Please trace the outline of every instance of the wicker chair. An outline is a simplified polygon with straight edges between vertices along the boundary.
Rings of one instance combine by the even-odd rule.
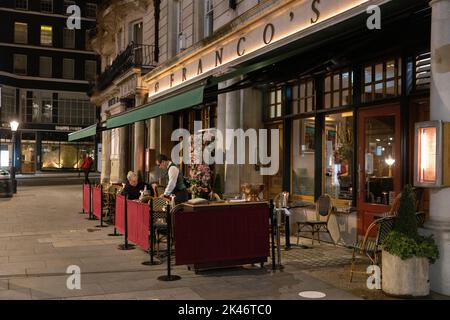
[[[353,277],[353,273],[366,273],[364,272],[358,272],[354,270],[355,262],[357,254],[366,256],[370,259],[371,263],[375,265],[379,265],[380,259],[381,248],[381,244],[387,236],[392,229],[395,221],[395,217],[389,216],[378,219],[371,223],[366,231],[365,235],[363,240],[359,240],[352,246],[353,250],[350,274],[350,282],[352,282]],[[369,238],[369,233],[375,228],[377,228],[377,234],[374,240]]]
[[[157,255],[159,256],[159,252],[161,240],[164,238],[167,233],[166,213],[165,209],[167,205],[168,205],[170,201],[168,199],[156,197],[157,198],[153,198],[148,202],[152,205],[153,221],[153,227],[152,225],[154,231],[157,251]]]
[[[330,217],[333,210],[332,200],[329,195],[323,195],[319,197],[316,203],[316,219],[297,222],[297,245],[299,244],[300,232],[311,232],[312,236],[312,244],[314,244],[314,236],[317,232],[319,244],[320,244],[320,233],[324,232],[328,234],[335,245],[335,243],[328,228],[328,222]],[[304,227],[309,227],[309,230],[303,231]],[[323,218],[327,218],[324,221]]]

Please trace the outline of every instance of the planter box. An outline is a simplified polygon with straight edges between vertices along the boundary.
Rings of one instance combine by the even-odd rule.
[[[429,295],[430,288],[429,277],[429,262],[427,258],[421,258],[415,257],[404,260],[383,250],[382,253],[382,288],[383,292],[391,296],[406,297],[423,297]]]

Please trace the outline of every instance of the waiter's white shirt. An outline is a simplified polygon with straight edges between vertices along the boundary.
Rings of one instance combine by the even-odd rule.
[[[176,186],[177,181],[179,172],[179,170],[176,166],[172,166],[171,165],[172,163],[173,162],[169,161],[169,165],[170,167],[168,171],[168,176],[169,180],[167,186],[165,190],[164,195],[169,196],[172,194]]]

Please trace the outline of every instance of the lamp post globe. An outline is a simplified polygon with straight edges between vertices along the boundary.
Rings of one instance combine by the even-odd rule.
[[[10,172],[11,181],[12,183],[13,193],[17,193],[17,182],[15,178],[15,165],[16,151],[15,153],[16,145],[16,134],[19,127],[19,122],[15,120],[14,120],[10,122],[10,126],[12,134],[12,140],[11,138],[12,146],[12,158]]]

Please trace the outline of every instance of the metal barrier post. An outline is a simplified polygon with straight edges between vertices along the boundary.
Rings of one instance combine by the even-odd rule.
[[[168,254],[167,259],[167,275],[162,276],[158,277],[158,280],[163,281],[174,281],[179,280],[182,278],[180,276],[174,275],[171,274],[171,241],[172,231],[171,233],[172,226],[171,211],[171,207],[169,204],[167,207],[166,218],[168,231],[167,232],[167,250]]]
[[[128,209],[127,211],[128,203],[128,197],[126,193],[125,195],[125,212],[124,216],[125,222],[124,220],[125,228],[125,235],[124,244],[118,246],[118,249],[121,250],[131,250],[135,249],[135,246],[128,243]]]
[[[92,186],[90,182],[89,184],[89,215],[88,220],[95,220],[94,216],[93,218],[93,214],[92,210],[93,208],[92,193]]]
[[[118,233],[117,234],[117,230],[115,226],[116,216],[116,212],[114,208],[114,218],[113,222],[114,226],[114,230],[113,233],[107,235],[110,236],[114,236],[112,237],[118,236],[122,236],[122,234]],[[112,198],[111,194],[107,195],[110,197],[109,206],[110,206],[109,210],[111,213],[111,196]],[[115,202],[114,200],[114,206],[115,204],[116,200]]]
[[[100,225],[95,226],[98,228],[103,228],[108,227],[108,225],[104,225],[103,222],[103,187],[100,183]]]
[[[154,258],[154,246],[155,240],[154,225],[153,204],[153,199],[150,199],[149,217],[150,223],[150,242],[149,253],[150,259],[151,260],[142,262],[142,265],[157,265],[162,264],[162,261],[155,261]]]
[[[85,185],[83,182],[82,187],[82,208],[81,212],[78,213],[83,214],[85,214],[86,213],[84,209],[84,185]]]
[[[272,270],[275,270],[276,268],[275,253],[275,232],[274,205],[273,199],[270,199],[269,211],[269,215],[271,228],[271,242],[272,262]]]

